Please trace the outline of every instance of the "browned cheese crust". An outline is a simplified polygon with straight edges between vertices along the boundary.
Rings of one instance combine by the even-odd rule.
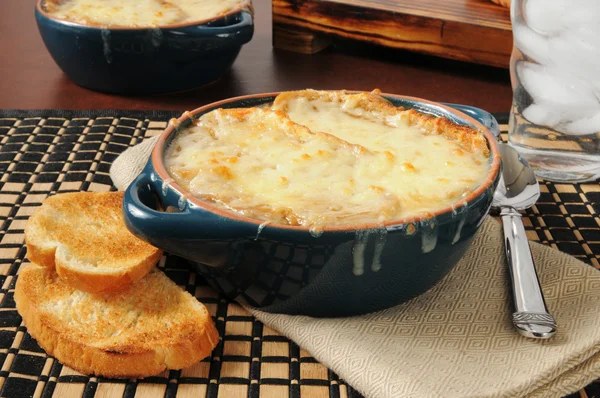
[[[444,117],[438,117],[420,113],[414,110],[408,110],[403,112],[402,116],[408,118],[409,124],[419,126],[425,134],[440,134],[449,140],[456,141],[460,144],[461,148],[469,152],[481,152],[484,156],[489,157],[490,151],[485,137],[478,131],[470,127],[457,124]]]
[[[379,95],[382,92],[379,90],[375,90],[370,93],[350,93],[346,90],[334,91],[322,91],[310,89],[305,90],[289,91],[278,94],[273,104],[276,109],[280,108],[287,113],[287,103],[296,98],[305,98],[310,101],[318,100],[340,104],[349,98],[353,98],[355,107],[371,112],[377,113],[383,115],[394,115],[405,109],[402,107],[396,107],[387,100]]]
[[[220,139],[217,133],[210,128],[211,124],[218,125],[220,117],[226,117],[229,121],[233,120],[237,123],[248,123],[249,128],[245,133],[252,139],[260,139],[260,135],[265,131],[277,130],[290,139],[291,143],[299,146],[314,138],[321,139],[336,148],[351,153],[357,158],[364,156],[373,156],[374,154],[362,145],[350,143],[331,134],[323,132],[315,132],[304,126],[296,123],[289,119],[285,113],[281,111],[266,110],[258,108],[233,108],[231,109],[220,109],[203,115],[202,120],[197,120],[192,124],[201,126],[215,141]],[[243,214],[252,218],[262,219],[266,218],[272,221],[292,225],[301,225],[303,220],[290,207],[275,206],[268,204],[257,206],[244,206]],[[219,204],[225,208],[237,211],[229,205],[233,199],[244,194],[238,192],[204,194],[199,197],[200,199]],[[184,189],[189,190],[189,186],[184,182],[194,176],[196,171],[185,168],[171,167],[168,171],[179,180]],[[225,181],[231,178],[225,166],[220,174]],[[395,209],[394,204],[388,203],[388,212]],[[182,148],[174,147],[174,151],[179,152]],[[249,122],[258,118],[260,123]],[[344,217],[338,213],[337,218]],[[347,219],[353,216],[347,214]]]
[[[274,111],[257,108],[234,108],[230,109],[219,109],[218,111],[205,114],[202,119],[206,129],[209,130],[206,125],[211,123],[218,124],[218,112],[241,123],[247,122],[253,116],[261,116],[264,122],[255,126],[254,131],[249,133],[257,135],[261,130],[268,128],[277,128],[287,136],[299,144],[303,143],[304,140],[312,138],[312,136],[319,136],[333,144],[342,148],[346,148],[357,154],[366,154],[371,153],[368,149],[360,145],[347,142],[334,135],[323,132],[313,132],[308,128],[289,119],[285,113],[281,111]],[[216,140],[214,132],[208,131]],[[193,124],[198,125],[199,121],[195,121]]]
[[[53,18],[92,27],[106,27],[106,25],[89,19],[90,18],[83,17],[76,19],[64,18],[59,18],[52,14],[59,12],[61,6],[71,0],[44,0],[41,9],[54,17]],[[187,14],[175,4],[166,0],[157,0],[164,7],[174,8],[178,10],[179,20],[159,26],[188,25],[202,22],[204,18],[193,21],[182,21]],[[228,7],[223,9],[210,19],[215,19],[225,15],[235,10],[247,8],[252,11],[252,3],[248,0],[240,1],[236,7]],[[124,29],[147,28],[154,26],[149,24],[147,25],[137,26],[114,24],[110,24],[108,27],[112,29]]]
[[[344,90],[338,91],[321,91],[308,89],[295,91],[283,92],[278,95],[274,102],[274,108],[287,111],[287,103],[296,98],[305,98],[310,101],[317,100],[342,104],[349,99],[353,101],[354,109],[361,109],[382,116],[391,116],[398,115],[408,120],[409,124],[420,127],[424,134],[440,134],[450,140],[459,142],[461,147],[470,152],[479,151],[487,157],[490,152],[485,137],[479,132],[471,127],[457,124],[444,117],[439,117],[395,106],[379,95],[382,93],[377,89],[370,93],[350,93]]]

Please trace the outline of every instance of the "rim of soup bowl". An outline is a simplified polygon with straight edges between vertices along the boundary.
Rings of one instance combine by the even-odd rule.
[[[492,133],[481,123],[475,119],[451,107],[435,102],[415,97],[384,93],[377,93],[381,96],[411,101],[415,103],[420,103],[440,108],[454,115],[463,122],[469,123],[485,137],[489,147],[492,159],[487,175],[479,185],[465,197],[445,207],[432,212],[425,212],[397,219],[381,222],[362,223],[338,226],[320,226],[318,231],[329,232],[348,232],[358,230],[373,229],[411,224],[434,218],[451,212],[460,207],[471,202],[489,189],[492,185],[500,172],[501,160],[496,140]],[[169,122],[167,126],[160,136],[151,154],[151,159],[154,170],[162,180],[166,182],[184,198],[198,207],[223,217],[230,219],[254,224],[258,227],[265,222],[222,209],[206,201],[197,198],[174,181],[165,168],[163,155],[166,148],[166,142],[170,135],[176,132],[176,127],[186,120],[198,114],[217,109],[224,105],[247,100],[269,97],[275,97],[282,92],[271,92],[234,97],[204,105],[191,111],[186,111],[178,118],[176,123]],[[269,222],[267,227],[310,232],[311,227],[303,226],[296,226]],[[361,91],[343,90],[348,93],[360,93]]]

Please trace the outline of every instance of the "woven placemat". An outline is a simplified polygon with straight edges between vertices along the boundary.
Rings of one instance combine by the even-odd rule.
[[[185,262],[177,257],[166,255],[159,264],[168,276],[207,305],[223,338],[210,357],[190,368],[179,371],[171,371],[143,380],[116,380],[84,376],[48,357],[28,334],[15,308],[13,297],[15,276],[20,265],[26,262],[23,232],[26,219],[47,196],[58,192],[115,190],[109,176],[111,162],[125,149],[161,132],[167,120],[181,112],[69,111],[0,111],[0,285],[0,397],[217,397],[361,397],[358,393],[295,344],[253,318],[238,305],[217,294],[207,286],[204,280],[188,270]],[[598,183],[573,185],[542,182],[542,196],[524,220],[529,238],[562,250],[599,269],[600,245],[600,187]],[[568,398],[600,397],[600,383],[595,383]],[[499,120],[506,121],[506,114]]]

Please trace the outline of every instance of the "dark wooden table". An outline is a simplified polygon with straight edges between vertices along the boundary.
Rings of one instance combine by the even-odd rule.
[[[432,100],[467,104],[481,107],[492,112],[508,112],[511,101],[511,89],[508,70],[473,65],[400,51],[392,51],[368,46],[339,43],[332,48],[316,55],[301,55],[272,48],[271,19],[271,2],[267,0],[255,0],[256,16],[255,37],[243,49],[232,70],[219,81],[202,89],[167,95],[139,97],[122,97],[93,92],[75,85],[58,68],[46,50],[37,29],[34,17],[34,0],[1,0],[0,8],[0,109],[106,109],[177,110],[190,109],[219,99],[246,94],[303,88],[371,90],[377,87],[386,92],[415,96]]]

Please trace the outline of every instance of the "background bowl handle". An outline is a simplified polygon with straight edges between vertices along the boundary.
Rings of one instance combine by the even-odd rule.
[[[249,10],[245,9],[240,12],[240,20],[230,25],[219,26],[203,25],[195,25],[183,28],[186,32],[192,36],[212,38],[216,36],[223,37],[231,35],[240,41],[240,44],[244,44],[250,41],[254,33],[253,18],[253,13]]]
[[[257,234],[258,225],[223,217],[200,208],[190,209],[186,201],[185,210],[178,212],[161,211],[156,209],[161,207],[152,188],[153,184],[148,171],[144,170],[130,185],[125,192],[123,204],[123,214],[126,225],[133,234],[150,243],[169,252],[183,256],[187,253],[185,242],[191,243],[203,240],[215,240],[249,238],[254,238]]]

